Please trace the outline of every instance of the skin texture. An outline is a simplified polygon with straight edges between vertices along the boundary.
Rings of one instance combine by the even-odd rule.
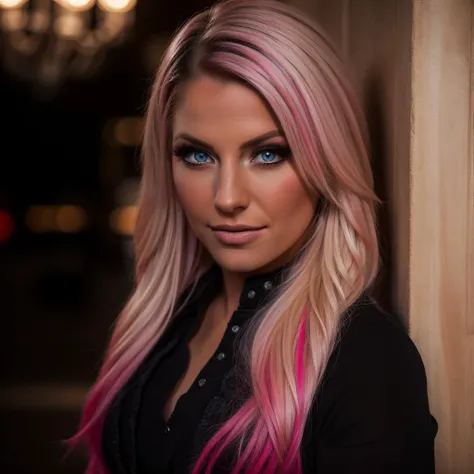
[[[273,270],[287,262],[300,247],[306,231],[315,214],[317,197],[308,193],[294,167],[287,143],[278,124],[259,95],[249,88],[236,82],[225,81],[201,75],[184,85],[173,119],[173,140],[172,175],[178,198],[185,212],[191,229],[223,271],[226,300],[232,305],[238,298],[246,276]],[[243,225],[264,228],[257,238],[246,244],[224,244],[210,227],[221,225]],[[261,136],[270,137],[248,147],[244,144]],[[192,138],[206,144],[197,144]],[[191,168],[187,162],[198,165]],[[264,162],[279,163],[268,165]]]

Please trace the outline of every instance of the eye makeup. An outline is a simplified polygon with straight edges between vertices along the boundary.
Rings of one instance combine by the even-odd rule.
[[[276,166],[290,159],[291,155],[291,151],[288,145],[278,144],[269,144],[257,147],[251,154],[251,163],[255,166],[263,167]],[[203,148],[190,143],[182,143],[174,146],[172,151],[173,155],[181,161],[185,165],[191,168],[197,168],[217,162],[213,155]],[[260,162],[259,157],[266,154],[267,156]],[[275,160],[270,161],[272,154],[275,158]]]

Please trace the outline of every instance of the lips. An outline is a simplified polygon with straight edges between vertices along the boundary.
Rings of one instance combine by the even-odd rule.
[[[220,226],[212,226],[211,229],[218,240],[225,245],[242,245],[250,243],[257,239],[265,231],[266,227],[254,227],[242,225],[224,225]]]
[[[264,229],[266,227],[262,226],[257,227],[242,225],[222,225],[218,226],[210,226],[210,228],[214,231],[236,232],[252,231],[256,231]]]

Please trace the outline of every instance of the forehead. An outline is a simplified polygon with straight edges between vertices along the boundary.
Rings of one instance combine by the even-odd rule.
[[[217,79],[206,76],[201,76],[191,81],[183,86],[173,117],[173,135],[186,132],[206,141],[240,140],[245,141],[269,131],[280,128],[266,104],[257,93],[250,88],[238,82]]]

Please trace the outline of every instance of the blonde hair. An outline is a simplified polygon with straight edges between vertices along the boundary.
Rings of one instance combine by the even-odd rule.
[[[195,283],[205,270],[204,250],[190,230],[174,189],[170,166],[171,116],[182,84],[197,74],[206,74],[243,82],[262,96],[279,122],[291,149],[294,162],[305,185],[322,197],[307,241],[273,300],[256,319],[249,350],[248,373],[252,394],[239,411],[219,429],[201,454],[193,472],[212,467],[225,447],[237,441],[239,457],[233,472],[301,472],[300,448],[305,422],[336,340],[342,314],[372,283],[377,273],[379,258],[374,211],[377,199],[374,193],[363,117],[335,49],[319,28],[300,12],[277,1],[228,0],[194,16],[176,34],[164,55],[156,76],[147,110],[143,149],[143,174],[135,235],[136,271],[137,286],[117,322],[97,381],[92,389],[84,411],[80,431],[72,441],[87,441],[90,452],[88,474],[105,473],[100,444],[103,420],[110,403],[169,325],[177,311],[177,302],[187,287]]]

